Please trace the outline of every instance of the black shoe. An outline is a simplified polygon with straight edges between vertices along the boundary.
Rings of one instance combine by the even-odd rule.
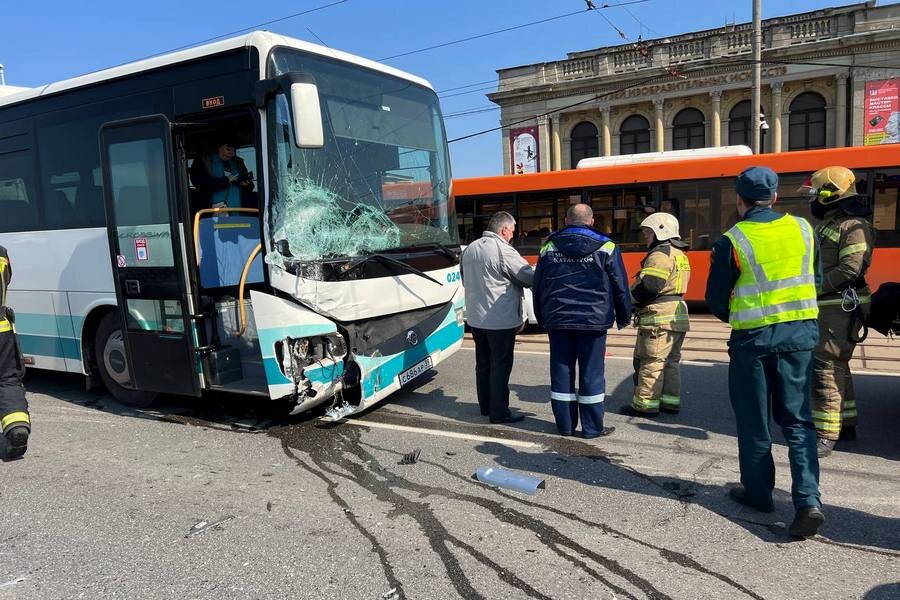
[[[851,441],[857,439],[856,430],[856,426],[846,426],[841,429],[839,437],[839,441]]]
[[[504,417],[497,419],[491,418],[490,421],[491,424],[508,424],[520,422],[525,419],[525,415],[518,413],[511,413]]]
[[[659,414],[659,410],[649,411],[644,411],[636,409],[631,405],[625,405],[620,408],[619,413],[626,416],[643,417],[653,417]]]
[[[774,512],[774,504],[771,503],[763,504],[756,503],[751,500],[747,494],[745,488],[741,487],[734,487],[728,490],[729,497],[736,502],[744,506],[746,506],[763,513],[770,513]]]
[[[818,507],[812,506],[808,506],[797,511],[795,518],[789,528],[789,533],[792,537],[805,539],[815,536],[819,528],[824,524],[825,520],[824,514]]]
[[[591,439],[599,437],[603,437],[607,436],[611,434],[615,431],[615,427],[604,427],[601,431],[593,435],[589,435],[582,433],[582,437],[585,439]]]
[[[680,407],[671,407],[661,406],[660,409],[661,412],[672,414],[678,414],[680,411]]]
[[[6,445],[4,459],[8,461],[20,458],[26,453],[29,434],[28,428],[23,426],[17,426],[12,428],[5,434],[6,440]]]
[[[829,456],[832,452],[836,442],[834,440],[830,440],[823,438],[818,438],[817,443],[817,454],[818,458],[823,458]]]

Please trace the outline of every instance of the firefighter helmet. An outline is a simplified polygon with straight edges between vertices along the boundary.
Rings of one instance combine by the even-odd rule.
[[[818,170],[804,183],[803,188],[812,196],[812,200],[818,202],[824,206],[830,205],[851,196],[857,195],[855,184],[855,176],[850,169],[839,166],[832,166]]]
[[[652,230],[657,240],[662,241],[674,238],[680,238],[679,229],[679,223],[676,217],[668,213],[662,212],[657,212],[649,216],[642,221],[639,226],[648,228]]]

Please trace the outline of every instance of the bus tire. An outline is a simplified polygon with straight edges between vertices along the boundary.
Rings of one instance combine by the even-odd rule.
[[[94,348],[97,366],[102,381],[109,393],[119,402],[125,405],[138,408],[149,407],[156,399],[158,394],[154,392],[135,390],[132,383],[126,358],[119,314],[114,311],[105,315],[100,322],[96,330]]]

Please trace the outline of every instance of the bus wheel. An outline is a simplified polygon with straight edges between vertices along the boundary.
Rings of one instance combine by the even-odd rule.
[[[126,405],[139,408],[150,406],[156,399],[158,394],[154,392],[135,390],[131,378],[126,357],[124,341],[118,312],[111,312],[103,317],[97,329],[95,340],[95,355],[100,376],[109,393],[119,402]]]

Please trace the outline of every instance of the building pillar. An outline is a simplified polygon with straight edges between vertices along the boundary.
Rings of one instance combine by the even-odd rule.
[[[782,151],[782,92],[783,82],[773,82],[771,85],[771,116],[772,120],[771,125],[771,152],[777,153]]]
[[[561,170],[562,166],[561,155],[561,140],[560,135],[561,119],[561,115],[557,113],[551,117],[551,145],[552,143],[551,154],[552,160],[551,164],[552,170]]]
[[[655,131],[656,145],[655,151],[661,152],[665,150],[664,107],[664,99],[657,99],[653,101],[655,108],[655,123],[654,127]]]
[[[709,93],[712,104],[712,124],[711,128],[712,147],[717,147],[721,146],[721,102],[722,90],[714,90]]]
[[[602,106],[601,109],[602,124],[601,135],[601,142],[602,156],[609,156],[612,154],[611,145],[610,116],[611,110],[609,106]]]
[[[838,73],[836,76],[836,91],[835,114],[835,147],[842,147],[846,146],[847,103],[846,102],[848,73]]]
[[[549,120],[546,115],[537,116],[539,138],[538,161],[538,171],[543,172],[551,170],[550,165],[550,143]]]

